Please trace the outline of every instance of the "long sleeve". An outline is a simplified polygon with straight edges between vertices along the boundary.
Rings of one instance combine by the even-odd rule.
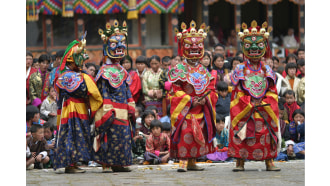
[[[153,136],[151,135],[150,134],[146,141],[146,152],[155,153],[155,150],[153,142]]]
[[[52,112],[48,110],[47,109],[47,105],[49,105],[49,103],[47,99],[47,97],[42,103],[40,111],[41,114],[44,114],[48,119],[48,114]]]
[[[169,70],[164,70],[161,74],[159,80],[159,87],[163,92],[163,97],[166,97],[165,84],[165,83],[168,79],[166,75],[168,71]]]
[[[29,84],[29,89],[30,97],[32,101],[37,98],[41,98],[42,85],[42,81],[41,76],[39,72],[35,72],[37,73],[33,73],[30,77]]]
[[[297,100],[298,104],[302,105],[301,104],[305,101],[305,78],[302,78],[299,83],[298,85],[297,92]]]
[[[141,86],[141,82],[140,78],[136,72],[133,72],[135,73],[131,73],[134,75],[130,78],[132,78],[132,82],[130,86],[131,93],[134,100],[136,102],[137,102],[139,97],[138,93],[139,94],[142,87]]]
[[[143,93],[147,98],[148,94],[148,93],[150,90],[148,86],[148,82],[149,74],[151,72],[147,71],[143,74],[142,83],[142,89]]]

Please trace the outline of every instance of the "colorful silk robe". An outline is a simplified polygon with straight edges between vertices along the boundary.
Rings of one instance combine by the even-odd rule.
[[[168,80],[174,84],[172,84],[173,94],[169,95],[171,107],[170,111],[171,115],[172,134],[171,137],[171,157],[182,158],[196,158],[205,155],[214,151],[214,149],[212,141],[216,134],[215,121],[215,106],[218,97],[215,90],[216,73],[211,74],[199,63],[196,67],[192,67],[185,62],[182,64],[178,64],[169,70]],[[204,106],[199,105],[192,108],[193,99],[198,99],[194,97],[201,97],[210,90],[210,94],[205,97],[206,102]]]
[[[103,105],[97,112],[95,118],[95,124],[96,130],[100,129],[100,131],[94,139],[93,147],[95,152],[94,159],[98,162],[102,164],[118,166],[127,166],[132,164],[131,142],[133,135],[133,127],[135,123],[129,120],[128,114],[132,114],[134,117],[135,109],[135,104],[129,87],[127,83],[128,75],[127,71],[119,64],[105,64],[100,69],[95,79],[99,90],[103,98]]]
[[[169,150],[170,150],[170,139],[166,134],[162,133],[161,132],[160,136],[154,136],[153,134],[149,135],[149,136],[146,141],[146,151],[155,154],[155,151],[163,152]]]
[[[92,143],[90,139],[90,127],[91,121],[95,114],[102,104],[102,98],[98,90],[94,81],[86,74],[68,70],[55,79],[55,88],[59,95],[59,98],[57,104],[58,108],[57,113],[57,139],[54,154],[54,169],[68,166],[79,161],[87,161],[91,160],[92,147]],[[90,115],[88,110],[88,109],[90,109]]]
[[[276,87],[276,77],[270,67],[262,62],[260,62],[258,70],[252,70],[251,66],[247,60],[244,63],[237,66],[231,77],[231,81],[234,86],[232,94],[230,109],[231,122],[228,155],[232,157],[254,160],[263,160],[277,157],[277,151],[280,146],[281,136],[279,128],[279,122],[278,97]],[[267,106],[254,107],[251,102],[253,100],[261,105],[271,104]]]
[[[50,77],[50,72],[46,72],[45,77],[43,84],[42,92],[41,93],[41,101],[42,101],[47,98],[51,84],[50,86],[50,79],[49,75]]]
[[[32,67],[29,67],[29,69],[27,73],[28,73],[26,77],[26,86],[27,100],[31,98],[30,95],[30,81],[31,75],[37,72],[38,70]]]

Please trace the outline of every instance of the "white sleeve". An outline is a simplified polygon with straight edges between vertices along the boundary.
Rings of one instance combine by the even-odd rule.
[[[51,112],[46,110],[46,103],[47,105],[46,101],[48,100],[45,99],[42,104],[40,109],[40,113],[44,114],[48,119],[48,114]]]
[[[26,157],[29,157],[31,153],[29,147],[27,147],[26,152]]]
[[[38,154],[42,154],[43,155],[42,159],[44,159],[47,155],[47,151],[43,151]]]
[[[285,146],[288,147],[290,145],[295,145],[295,142],[291,140],[287,140],[286,142],[285,140]]]

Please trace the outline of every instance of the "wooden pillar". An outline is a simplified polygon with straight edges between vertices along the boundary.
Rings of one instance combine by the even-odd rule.
[[[300,16],[299,21],[300,19],[299,26],[299,34],[300,46],[305,45],[305,35],[304,31],[305,25],[305,5],[303,4],[304,5],[299,5],[299,18]]]
[[[77,21],[77,39],[79,39],[79,41],[84,33],[84,20],[82,18],[78,18]]]
[[[52,20],[49,18],[48,17],[45,21],[46,33],[46,51],[49,52],[50,47],[54,46],[53,45],[52,34]]]
[[[147,32],[146,27],[146,18],[145,14],[141,14],[140,25],[141,23],[141,45],[142,55],[146,56],[146,36]]]
[[[204,24],[205,22],[206,26],[209,26],[209,15],[208,17],[209,13],[208,0],[203,0],[202,5],[202,16],[203,14],[202,19]],[[208,46],[209,42],[208,36],[207,39],[204,40],[204,46]]]
[[[235,22],[236,28],[241,28],[241,5],[235,5]],[[237,39],[237,51],[240,51],[241,49],[240,44],[240,40],[238,36]]]
[[[268,27],[273,27],[273,15],[272,4],[268,4],[267,7],[267,11]],[[270,46],[269,46],[272,51],[272,45],[273,35],[273,31],[268,34],[270,34],[269,37],[268,41]]]
[[[174,41],[175,39],[176,33],[174,31],[175,28],[179,30],[178,23],[179,25],[178,20],[178,18],[177,13],[173,13],[171,16],[172,32],[172,34],[170,40]],[[176,54],[177,56],[178,43],[176,42],[172,42],[173,55],[174,54]]]

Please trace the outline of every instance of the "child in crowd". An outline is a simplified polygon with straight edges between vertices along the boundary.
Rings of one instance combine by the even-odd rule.
[[[47,119],[47,122],[51,124],[54,128],[56,126],[57,116],[57,107],[56,98],[56,94],[55,90],[53,86],[50,86],[50,91],[49,89],[48,97],[43,101],[41,106],[40,113],[44,115]]]
[[[278,103],[279,111],[279,120],[281,132],[281,135],[283,138],[285,129],[287,122],[288,124],[288,117],[286,112],[285,111],[284,105],[280,102]]]
[[[171,126],[170,122],[162,122],[162,131],[163,133],[168,135],[169,139],[171,136]]]
[[[224,161],[228,160],[228,139],[229,133],[228,129],[225,128],[225,117],[222,116],[218,114],[216,114],[216,137],[213,142],[216,147],[216,151],[213,153],[208,154],[206,155],[207,159],[214,161]]]
[[[137,163],[138,164],[143,164],[144,156],[144,154],[146,150],[146,139],[141,131],[140,132],[141,125],[137,124],[136,123],[135,136],[133,138],[134,144],[132,144],[132,148],[133,162]]]
[[[140,130],[143,134],[142,135],[147,138],[149,136],[150,132],[150,128],[151,120],[152,122],[155,118],[156,120],[156,115],[154,111],[149,110],[145,110],[142,115],[142,125],[140,129]]]
[[[287,155],[285,151],[286,151],[284,138],[286,126],[287,126],[288,120],[287,114],[282,102],[280,102],[278,103],[279,111],[279,121],[281,133],[282,141],[281,148],[282,148],[278,155],[274,160],[277,161],[287,161],[288,159]],[[285,118],[287,119],[284,119]]]
[[[153,111],[156,115],[157,116],[156,120],[157,118],[158,120],[162,117],[158,115],[158,110],[156,106],[152,105],[147,108],[145,109]]]
[[[216,113],[220,114],[225,117],[228,116],[229,116],[230,111],[230,107],[231,93],[228,93],[228,85],[226,82],[222,81],[221,81],[217,83],[217,86],[218,100],[216,104]]]
[[[292,116],[293,120],[290,124],[286,125],[284,138],[286,147],[287,154],[291,160],[296,158],[303,159],[305,158],[305,123],[304,125],[305,120],[305,116],[304,112],[300,109],[298,109],[293,112]]]
[[[45,166],[45,168],[49,168],[52,167],[53,157],[54,152],[53,151],[55,145],[55,141],[54,132],[55,126],[48,122],[47,122],[43,125],[44,133],[44,137],[47,143],[47,148],[49,151],[49,155],[50,160]]]
[[[38,124],[33,124],[31,127],[31,136],[27,138],[27,145],[31,153],[31,155],[28,160],[30,162],[28,163],[34,163],[34,168],[43,169],[43,164],[44,164],[48,163],[50,159],[48,155],[49,155],[49,151],[47,148],[47,143],[45,139],[44,138],[44,131],[42,126]],[[31,158],[35,159],[31,162]],[[27,167],[30,166],[30,164],[29,165],[27,163]]]
[[[164,133],[162,133],[162,123],[158,120],[153,120],[150,125],[151,133],[147,139],[146,144],[146,151],[144,156],[145,160],[149,162],[149,164],[154,164],[167,163],[169,158],[170,140],[170,138]]]
[[[31,105],[27,105],[26,108],[26,137],[29,137],[31,134],[30,129],[33,123],[37,124],[40,118],[40,116],[39,109],[35,106]]]
[[[288,90],[284,93],[285,101],[284,106],[287,112],[288,117],[289,116],[288,120],[289,122],[293,121],[292,115],[295,110],[300,109],[300,107],[297,103],[295,97],[295,92],[292,90]]]

